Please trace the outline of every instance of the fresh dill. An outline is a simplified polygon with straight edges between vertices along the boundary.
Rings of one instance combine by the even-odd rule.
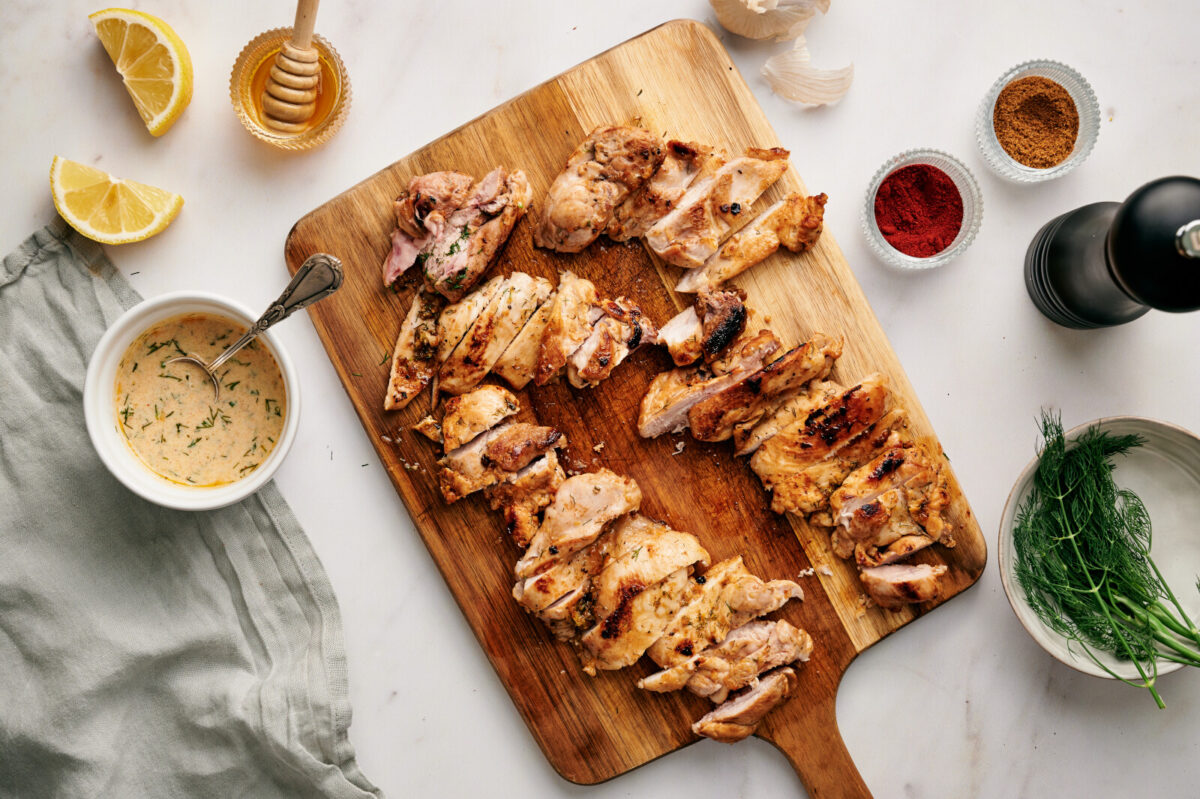
[[[1059,416],[1043,411],[1040,424],[1043,441],[1031,491],[1018,510],[1013,531],[1016,577],[1032,610],[1050,628],[1078,647],[1098,666],[1129,685],[1147,688],[1160,708],[1166,707],[1155,686],[1159,661],[1172,661],[1200,668],[1200,631],[1183,609],[1150,555],[1152,536],[1151,521],[1144,505],[1135,493],[1117,486],[1113,477],[1114,459],[1145,443],[1137,435],[1114,435],[1093,426],[1068,445]],[[1141,680],[1120,678],[1097,657],[1100,651],[1134,663]]]

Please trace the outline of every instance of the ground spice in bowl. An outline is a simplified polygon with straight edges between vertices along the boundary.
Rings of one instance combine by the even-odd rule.
[[[1001,91],[995,103],[992,121],[996,137],[1004,151],[1017,162],[1033,169],[1048,169],[1061,163],[1072,154],[1079,131],[1079,113],[1074,101],[1066,89],[1057,82],[1041,76],[1028,76],[1010,82]]]
[[[928,164],[910,164],[889,174],[881,183],[874,197],[874,218],[879,231],[887,242],[897,250],[909,256],[922,258],[936,255],[951,245],[962,227],[964,212],[962,196],[954,182],[944,171]]]

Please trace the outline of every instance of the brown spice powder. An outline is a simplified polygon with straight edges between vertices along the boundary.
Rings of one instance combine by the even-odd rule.
[[[993,110],[993,125],[999,143],[1013,159],[1026,166],[1038,169],[1047,169],[1064,161],[1073,151],[1079,128],[1078,110],[1069,94],[1060,84],[1044,77],[1031,76],[1012,81],[1003,88],[998,97]]]

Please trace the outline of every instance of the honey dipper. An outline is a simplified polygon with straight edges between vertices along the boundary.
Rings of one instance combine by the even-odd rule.
[[[265,121],[270,128],[288,133],[302,132],[315,111],[321,69],[317,50],[311,45],[319,0],[299,0],[291,39],[283,44],[275,59],[261,101]]]

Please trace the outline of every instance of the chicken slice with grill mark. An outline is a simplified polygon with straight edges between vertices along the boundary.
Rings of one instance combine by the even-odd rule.
[[[813,642],[808,633],[783,620],[749,622],[735,629],[720,643],[675,666],[639,680],[638,687],[654,692],[668,692],[686,688],[697,696],[705,697],[718,704],[726,700],[730,692],[742,689],[756,681],[760,674],[774,668],[800,661],[807,661],[812,652]]]
[[[877,424],[887,411],[890,400],[886,377],[877,374],[870,376],[803,418],[796,427],[790,426],[764,442],[751,458],[750,465],[766,489],[773,492],[772,509],[776,512],[811,513],[821,507],[829,494],[825,489],[829,478],[822,478],[822,473],[828,469],[845,476],[856,466],[844,467],[838,452],[853,441],[871,448],[883,432]],[[898,413],[888,421],[899,425],[903,417]],[[828,488],[830,492],[840,483],[840,479]],[[860,438],[864,433],[871,438]],[[890,428],[883,437],[890,435]]]
[[[639,436],[652,438],[668,432],[678,432],[687,428],[689,412],[695,405],[757,372],[779,348],[779,341],[768,331],[762,331],[739,346],[735,345],[725,359],[728,372],[718,373],[695,366],[674,369],[657,375],[651,383],[641,402],[638,423]]]
[[[548,324],[556,295],[556,289],[552,288],[549,293],[530,317],[493,366],[492,371],[516,389],[523,389],[534,377],[542,339]]]
[[[508,422],[486,431],[467,444],[447,453],[438,463],[438,480],[445,502],[450,503],[506,479],[509,474],[518,470],[553,447],[565,444],[560,433],[552,428],[518,422]]]
[[[599,624],[603,624],[614,614],[619,613],[623,598],[660,582],[678,569],[695,564],[708,565],[708,554],[694,535],[672,529],[664,523],[633,513],[619,520],[614,527],[614,548],[618,554],[604,569],[595,580],[595,612]]]
[[[827,376],[842,349],[841,341],[818,333],[808,341],[731,386],[706,398],[692,407],[688,414],[689,426],[694,437],[703,441],[721,441],[732,437],[735,425],[755,422],[763,416],[777,397],[794,393],[809,381]]]
[[[599,620],[581,637],[581,656],[584,672],[594,675],[597,670],[616,670],[635,663],[652,643],[657,640],[681,604],[689,589],[691,567],[679,569],[657,584],[645,586],[636,583],[626,585],[619,596],[614,612]]]
[[[496,291],[491,301],[475,320],[456,348],[439,369],[439,391],[451,394],[459,394],[472,388],[484,379],[502,353],[541,302],[547,297],[552,285],[544,278],[534,278],[524,272],[515,272],[506,279]]]
[[[615,539],[610,525],[592,544],[569,557],[561,560],[545,571],[515,583],[512,594],[520,605],[550,627],[555,636],[561,640],[573,638],[581,630],[592,625],[592,579],[606,567],[612,556]]]
[[[792,194],[770,207],[752,222],[732,236],[700,267],[687,272],[675,286],[678,292],[696,292],[717,289],[724,283],[764,260],[782,246],[795,253],[801,253],[815,244],[822,232],[824,207],[828,197],[824,194],[808,197],[798,194]]]
[[[530,542],[528,550],[514,568],[517,579],[526,579],[547,569],[559,560],[565,559],[586,547],[596,540],[607,523],[639,507],[642,497],[640,489],[634,480],[603,469],[596,472],[576,475],[563,482],[556,493],[552,504],[546,509],[542,524]]]
[[[470,175],[451,171],[442,171],[414,177],[410,181],[407,190],[398,197],[393,206],[398,225],[392,234],[392,247],[383,263],[383,281],[385,286],[390,286],[416,262],[423,248],[429,245],[448,217],[465,201],[473,181]]]
[[[417,258],[422,263],[425,285],[454,302],[465,295],[488,269],[518,220],[525,213],[532,195],[532,190],[524,173],[519,170],[509,173],[498,167],[472,186],[465,203],[448,217],[445,223]]]
[[[492,510],[502,511],[506,524],[506,530],[516,545],[522,548],[526,547],[540,524],[539,516],[542,510],[552,502],[555,493],[566,477],[558,458],[556,451],[552,449],[505,480],[485,489],[485,495]]]
[[[627,197],[616,209],[605,231],[610,238],[616,241],[626,241],[643,235],[647,229],[669,212],[683,195],[690,184],[707,170],[714,171],[725,159],[719,155],[714,155],[712,147],[672,140],[667,143],[664,160],[650,179],[641,189]]]
[[[861,569],[859,577],[869,597],[880,607],[894,609],[909,604],[923,603],[940,599],[944,590],[940,579],[947,571],[946,565],[912,564],[894,564]]]
[[[643,344],[656,341],[658,332],[633,301],[622,296],[614,300],[603,300],[598,307],[602,314],[583,343],[568,359],[567,372],[569,382],[576,388],[593,387],[609,377],[614,369],[627,358],[629,354]]]
[[[640,128],[623,126],[599,126],[570,155],[563,171],[556,177],[547,194],[540,222],[534,233],[534,241],[538,246],[567,253],[578,252],[594,241],[607,227],[616,209],[630,194],[639,190],[661,165],[665,156],[661,140],[651,132]]]
[[[744,331],[748,314],[744,302],[744,292],[732,290],[701,293],[693,305],[673,317],[659,332],[659,342],[666,346],[676,366],[685,366],[695,362],[703,357],[706,362],[711,362]]]
[[[392,356],[388,386],[385,395],[384,410],[401,410],[429,384],[435,372],[435,361],[438,339],[438,320],[444,301],[441,297],[421,290],[417,292],[402,324]]]
[[[704,650],[723,641],[730,631],[758,617],[777,610],[792,599],[803,600],[803,591],[799,585],[789,580],[764,581],[747,570],[740,555],[716,564],[694,580],[694,586],[681,607],[659,637],[647,651],[652,660],[664,669],[683,663]]]
[[[518,400],[512,393],[500,386],[484,385],[469,393],[446,400],[441,427],[441,435],[445,453],[449,453],[468,443],[485,431],[493,428],[505,419],[517,413],[521,409]]]
[[[824,380],[814,380],[799,394],[781,398],[764,415],[762,419],[753,423],[743,423],[735,426],[733,437],[736,455],[740,456],[753,454],[764,442],[786,429],[794,429],[815,410],[845,391],[844,387],[832,381]]]
[[[695,181],[671,212],[658,221],[646,232],[645,239],[649,247],[668,263],[687,268],[700,267],[712,255],[737,224],[748,217],[750,208],[762,193],[780,177],[787,168],[789,152],[781,148],[766,150],[751,148],[746,154],[727,163],[708,178]]]
[[[547,323],[541,339],[534,374],[534,382],[538,385],[544,385],[558,378],[567,364],[570,357],[585,341],[591,333],[593,325],[603,315],[598,306],[599,300],[595,287],[590,281],[580,278],[568,270],[561,274],[559,284],[547,316]]]
[[[489,304],[505,280],[503,276],[497,275],[486,282],[478,289],[457,302],[447,305],[441,312],[438,325],[438,344],[437,359],[439,364],[444,363],[451,355],[478,317]]]
[[[787,699],[795,689],[798,682],[795,671],[787,666],[771,672],[764,676],[752,687],[715,708],[691,726],[694,733],[723,743],[735,743],[753,734],[762,720],[768,713]]]

